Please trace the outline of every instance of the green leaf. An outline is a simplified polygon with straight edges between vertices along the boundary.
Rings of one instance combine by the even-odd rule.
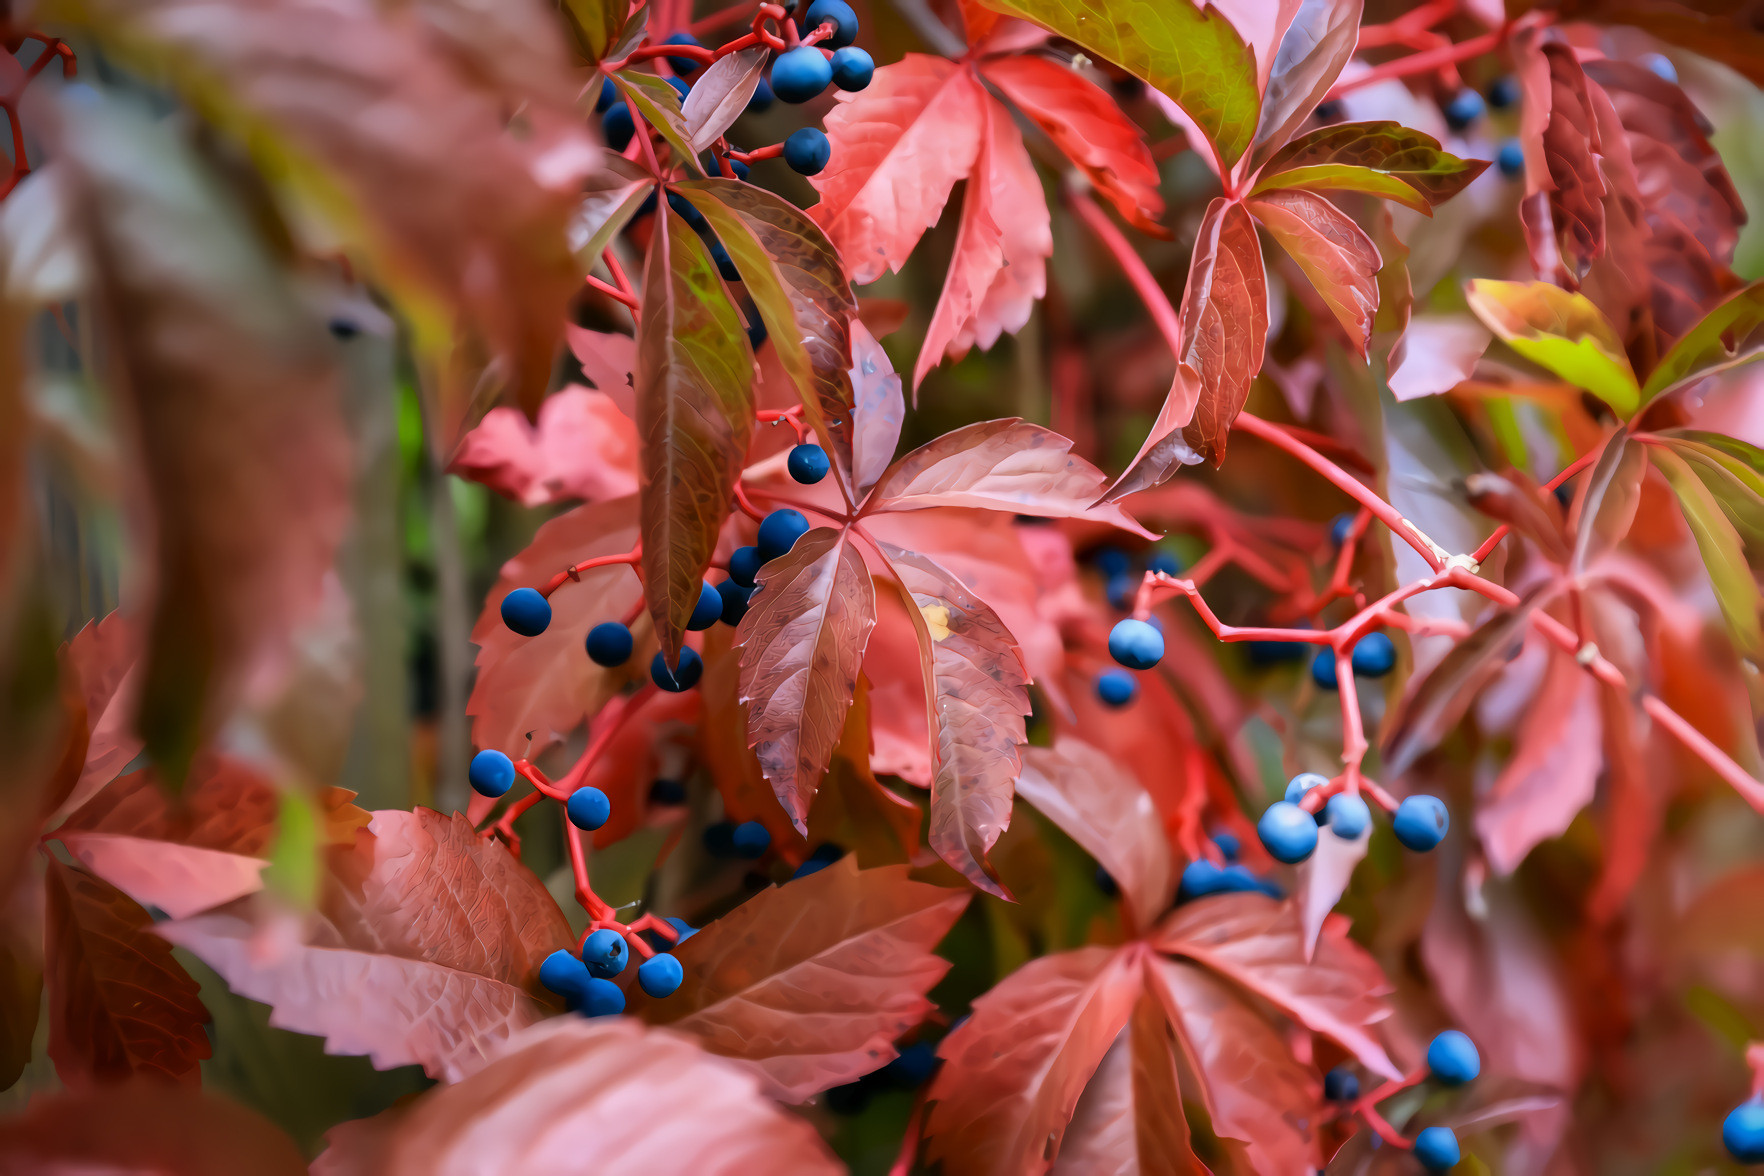
[[[568,227],[569,245],[585,272],[599,264],[603,251],[630,220],[655,186],[655,181],[637,165],[609,152],[605,157],[605,167],[584,181],[582,196]]]
[[[1747,656],[1756,657],[1764,647],[1759,616],[1761,597],[1758,583],[1747,563],[1740,536],[1703,479],[1697,476],[1682,456],[1669,447],[1657,447],[1653,459],[1677,496],[1683,515],[1696,540],[1724,618],[1737,647]]]
[[[1277,188],[1303,187],[1315,190],[1342,190],[1363,192],[1397,201],[1431,215],[1431,209],[1459,193],[1489,166],[1487,161],[1461,159],[1444,151],[1432,137],[1389,121],[1338,124],[1319,128],[1289,143],[1265,164],[1252,194]]]
[[[1187,0],[1162,0],[1128,6],[1106,0],[978,0],[986,8],[1036,23],[1113,63],[1167,95],[1190,116],[1211,141],[1226,168],[1235,164],[1251,144],[1258,122],[1260,102],[1254,54],[1224,15],[1209,5],[1203,8]]]
[[[660,201],[657,230],[650,248],[637,341],[634,381],[639,438],[639,487],[645,597],[670,665],[677,661],[686,622],[693,611],[743,464],[752,430],[754,361],[748,340],[705,245],[679,215]]]
[[[613,46],[621,30],[626,27],[629,14],[629,4],[624,0],[561,0],[559,5],[576,47],[585,60],[597,63],[606,58],[608,49]]]
[[[1654,369],[1643,388],[1643,402],[1690,379],[1707,375],[1752,361],[1764,348],[1764,282],[1756,282],[1736,292],[1716,306],[1677,341]]]
[[[1481,279],[1470,281],[1467,296],[1471,310],[1499,337],[1520,354],[1574,385],[1599,397],[1626,418],[1640,405],[1639,386],[1614,327],[1588,298],[1544,282],[1510,282]]]
[[[667,81],[655,75],[620,71],[610,75],[634,114],[655,128],[672,147],[677,159],[703,176],[704,170],[701,160],[691,147],[691,138],[677,93]]]
[[[1660,439],[1684,460],[1703,482],[1743,540],[1748,560],[1755,569],[1764,565],[1764,473],[1761,468],[1697,438],[1715,435],[1686,432],[1669,435],[1659,435]],[[1764,458],[1755,448],[1752,453]]]
[[[847,483],[851,472],[854,404],[850,370],[850,326],[858,307],[836,250],[809,216],[777,195],[737,180],[714,178],[675,186],[702,212],[729,253],[759,311],[781,363],[796,388],[810,424]]]

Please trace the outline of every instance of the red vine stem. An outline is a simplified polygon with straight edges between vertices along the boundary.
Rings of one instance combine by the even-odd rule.
[[[621,289],[616,285],[607,282],[592,275],[585,275],[585,282],[588,287],[609,297],[635,311],[640,308],[640,300],[633,294]]]
[[[1064,195],[1067,204],[1111,253],[1142,301],[1179,362],[1182,352],[1182,333],[1177,313],[1154,276],[1120,231],[1102,210],[1086,193],[1067,190]]]
[[[598,567],[623,564],[635,566],[641,561],[643,548],[640,541],[630,552],[591,558],[574,565],[555,575],[539,590],[542,595],[548,598],[564,584],[573,581],[579,582],[582,573]]]
[[[1408,55],[1379,65],[1356,77],[1338,82],[1330,91],[1326,100],[1394,78],[1408,76],[1459,63],[1496,50],[1504,45],[1513,34],[1525,28],[1541,26],[1550,22],[1550,14],[1535,11],[1515,20],[1506,22],[1501,28],[1468,40]]]

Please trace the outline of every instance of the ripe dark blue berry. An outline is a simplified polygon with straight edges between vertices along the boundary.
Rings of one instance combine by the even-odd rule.
[[[1153,553],[1147,561],[1146,565],[1147,571],[1173,576],[1179,576],[1182,570],[1181,559],[1172,552],[1159,550]]]
[[[578,789],[571,794],[566,804],[567,817],[574,826],[587,831],[597,830],[605,825],[611,814],[610,798],[600,789],[589,785]]]
[[[801,175],[810,176],[819,174],[826,166],[830,159],[831,147],[826,135],[819,128],[805,127],[797,130],[786,138],[784,145],[783,157],[788,166]]]
[[[1177,902],[1185,902],[1222,892],[1225,886],[1223,869],[1204,857],[1189,863],[1182,871],[1177,896]]]
[[[595,113],[602,114],[619,99],[619,94],[616,84],[609,78],[604,78],[594,108]]]
[[[1356,1075],[1346,1068],[1337,1066],[1328,1071],[1324,1077],[1324,1094],[1327,1099],[1338,1102],[1350,1102],[1358,1099],[1360,1092],[1360,1084]]]
[[[768,336],[766,327],[763,320],[756,315],[754,319],[746,329],[746,333],[752,350],[757,352],[766,340]]]
[[[740,282],[742,278],[739,270],[735,265],[725,246],[720,242],[712,242],[709,248],[710,257],[717,268],[720,275],[726,282]]]
[[[1096,887],[1105,895],[1112,898],[1118,896],[1120,892],[1118,883],[1105,867],[1098,865],[1095,869],[1093,877]]]
[[[679,662],[676,668],[670,669],[662,652],[658,651],[653,657],[650,670],[652,681],[662,690],[675,693],[680,693],[689,690],[696,685],[703,671],[703,663],[699,653],[689,648],[683,648],[680,652]]]
[[[1129,618],[1117,623],[1111,631],[1108,644],[1111,656],[1121,665],[1137,670],[1151,670],[1161,659],[1166,648],[1162,634],[1148,622]]]
[[[686,625],[687,629],[693,631],[701,631],[709,628],[720,619],[723,609],[723,598],[716,588],[707,581],[701,583],[701,591]]]
[[[1503,75],[1495,80],[1489,87],[1487,94],[1488,105],[1493,109],[1502,110],[1512,107],[1520,101],[1522,93],[1518,80],[1513,75]]]
[[[812,32],[824,23],[834,23],[834,32],[820,44],[835,50],[853,43],[858,33],[859,23],[855,12],[845,0],[814,0],[807,11],[803,25],[803,33]]]
[[[1319,688],[1332,691],[1339,689],[1338,670],[1336,655],[1330,647],[1325,646],[1319,649],[1311,663],[1311,675],[1314,682]]]
[[[1262,843],[1272,857],[1286,864],[1296,864],[1309,858],[1317,846],[1318,832],[1315,817],[1295,804],[1281,800],[1270,806],[1258,822],[1257,831]]]
[[[1485,110],[1485,104],[1481,95],[1474,90],[1466,88],[1459,91],[1445,104],[1442,111],[1449,127],[1455,131],[1462,131],[1482,116]]]
[[[579,1001],[585,990],[590,976],[586,967],[578,957],[566,950],[553,951],[542,963],[539,972],[539,981],[547,990],[569,999],[572,1003]]]
[[[665,920],[679,933],[675,943],[683,942],[697,933],[697,929],[690,926],[685,920],[674,917],[670,917]]]
[[[651,783],[647,796],[648,804],[660,806],[677,806],[685,803],[687,795],[685,785],[680,781],[668,778],[658,778]]]
[[[630,658],[634,646],[633,637],[629,628],[620,622],[607,621],[596,625],[590,629],[585,641],[586,651],[591,661],[604,667],[614,667],[622,665]]]
[[[621,101],[613,104],[607,108],[602,117],[603,135],[608,146],[614,151],[623,151],[629,144],[635,133],[635,124],[630,110],[626,102]]]
[[[639,965],[637,976],[639,986],[646,995],[659,999],[672,995],[681,985],[683,978],[683,968],[675,956],[665,953],[658,953]]]
[[[582,949],[582,959],[591,975],[603,979],[610,979],[620,974],[625,968],[628,958],[628,946],[624,937],[620,932],[610,929],[601,929],[591,933],[586,937]]]
[[[1449,827],[1449,816],[1445,806],[1437,797],[1422,794],[1407,797],[1400,803],[1392,820],[1392,831],[1403,846],[1416,852],[1426,852],[1437,846],[1443,839]]]
[[[752,113],[761,113],[770,108],[775,100],[774,91],[763,76],[758,82],[756,87],[747,104],[746,111]]]
[[[848,46],[835,51],[830,62],[834,85],[841,90],[852,92],[864,90],[873,80],[874,64],[871,55],[863,49],[853,46]]]
[[[666,80],[676,93],[682,105],[690,93],[690,85],[679,77],[671,77]]]
[[[1111,707],[1122,707],[1132,702],[1137,693],[1137,683],[1132,674],[1122,670],[1111,669],[1103,672],[1096,679],[1095,688],[1098,700]]]
[[[1328,799],[1323,811],[1326,822],[1333,833],[1341,839],[1351,841],[1357,840],[1369,829],[1371,821],[1370,810],[1364,799],[1355,794],[1340,793]]]
[[[1110,607],[1118,611],[1130,611],[1133,605],[1135,596],[1141,581],[1130,573],[1110,577],[1106,584],[1105,591]]]
[[[703,214],[687,199],[677,192],[670,192],[667,197],[669,207],[678,215],[696,232],[703,233],[709,231],[709,225]]]
[[[1524,174],[1525,162],[1523,147],[1518,138],[1511,138],[1503,142],[1497,153],[1497,164],[1500,172],[1506,179],[1518,179]]]
[[[1212,840],[1227,863],[1236,861],[1241,852],[1241,843],[1236,834],[1228,830],[1220,830],[1212,834]]]
[[[781,54],[774,63],[771,75],[771,87],[776,96],[785,102],[797,104],[809,101],[823,92],[832,81],[831,66],[818,47],[802,46]]]
[[[880,1073],[885,1080],[904,1089],[915,1089],[923,1084],[937,1068],[939,1060],[931,1043],[924,1041],[918,1041],[903,1047],[896,1058],[889,1062]]]
[[[768,562],[789,552],[799,538],[809,530],[807,519],[799,512],[793,509],[786,508],[771,512],[759,525],[757,544],[763,561]]]
[[[1096,549],[1090,557],[1099,571],[1106,577],[1112,578],[1130,573],[1132,566],[1131,557],[1119,547],[1105,546]]]
[[[1448,1171],[1461,1160],[1461,1150],[1454,1132],[1449,1128],[1441,1126],[1432,1126],[1421,1131],[1416,1137],[1413,1148],[1415,1157],[1427,1171],[1435,1173]]]
[[[477,753],[471,761],[468,770],[468,779],[472,788],[483,796],[494,798],[499,797],[507,793],[515,781],[516,774],[512,761],[506,754],[491,748]]]
[[[765,826],[756,821],[748,821],[735,826],[730,834],[732,846],[737,856],[756,860],[765,853],[771,842],[771,835]]]
[[[1764,1100],[1754,1099],[1735,1107],[1724,1120],[1722,1131],[1723,1143],[1732,1157],[1742,1164],[1764,1163]]]
[[[528,587],[521,587],[513,590],[503,597],[500,607],[501,619],[509,629],[523,636],[532,637],[545,632],[551,620],[552,610],[548,600],[538,590]]]
[[[730,169],[736,179],[746,180],[751,172],[748,165],[736,159],[729,158],[727,161]],[[723,175],[722,168],[715,155],[710,152],[706,152],[703,157],[706,172],[714,177]]]
[[[586,981],[584,990],[577,1004],[577,1009],[583,1016],[592,1017],[618,1015],[624,1011],[626,1002],[623,991],[612,981],[591,976]]]
[[[1347,542],[1355,517],[1354,512],[1344,512],[1332,518],[1330,526],[1330,538],[1333,546],[1339,549]]]
[[[817,444],[805,443],[794,446],[787,457],[787,468],[790,475],[796,482],[807,485],[819,483],[830,471],[830,461],[825,451]]]
[[[743,546],[737,548],[731,555],[729,561],[729,571],[731,579],[740,586],[750,588],[754,587],[757,573],[764,561],[757,546]]]
[[[1396,648],[1390,637],[1383,632],[1374,632],[1366,635],[1357,642],[1351,654],[1351,663],[1354,674],[1375,679],[1389,674],[1396,665]]]
[[[844,848],[832,842],[825,842],[815,848],[793,873],[793,879],[807,876],[820,871],[843,857],[845,853]]]
[[[754,589],[738,585],[732,580],[727,579],[720,582],[716,587],[721,603],[720,620],[731,627],[738,626],[750,607]]]
[[[1434,1079],[1447,1086],[1461,1086],[1474,1080],[1480,1073],[1480,1057],[1475,1045],[1468,1036],[1457,1030],[1446,1030],[1437,1035],[1429,1045],[1426,1054],[1426,1062]]]
[[[674,72],[680,74],[689,74],[702,66],[700,61],[690,56],[671,56],[666,59]],[[680,45],[701,46],[700,42],[689,33],[680,32],[671,35],[664,40],[663,45]]]
[[[1329,779],[1321,774],[1312,772],[1303,772],[1292,777],[1285,788],[1283,800],[1297,805],[1310,790],[1328,783]]]

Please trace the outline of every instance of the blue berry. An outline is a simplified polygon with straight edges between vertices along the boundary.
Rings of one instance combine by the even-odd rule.
[[[815,848],[793,873],[793,879],[803,877],[815,873],[843,857],[845,853],[844,848],[834,843],[826,842]]]
[[[730,171],[736,179],[745,181],[749,178],[750,170],[748,164],[730,157],[727,161]],[[705,158],[707,172],[714,177],[722,175],[722,167],[711,153],[707,152]]]
[[[1110,654],[1120,664],[1134,670],[1148,670],[1157,665],[1165,652],[1165,643],[1161,633],[1146,621],[1129,618],[1117,623],[1111,631],[1108,643]]]
[[[1141,580],[1130,574],[1109,577],[1105,589],[1109,605],[1117,611],[1131,611]]]
[[[658,651],[652,659],[650,670],[652,681],[662,690],[674,693],[683,693],[696,685],[703,671],[703,663],[699,653],[689,648],[682,648],[677,668],[670,669],[662,652]]]
[[[754,587],[757,573],[764,561],[757,546],[743,546],[737,548],[731,555],[729,561],[729,571],[731,579],[738,585],[748,588]]]
[[[635,125],[630,109],[625,102],[619,101],[607,108],[602,117],[603,136],[609,148],[616,152],[623,151],[635,135]]]
[[[685,920],[674,917],[670,917],[665,920],[679,933],[675,943],[681,943],[697,933],[697,929],[690,926]]]
[[[767,339],[767,329],[762,318],[758,318],[757,313],[753,320],[747,328],[746,333],[752,350],[756,352]]]
[[[1735,1160],[1743,1164],[1764,1163],[1764,1100],[1753,1099],[1736,1107],[1725,1119],[1722,1128],[1722,1137],[1725,1147]]]
[[[771,512],[761,523],[758,529],[757,545],[763,561],[769,562],[789,552],[799,538],[810,529],[806,518],[797,510],[785,508]]]
[[[620,974],[625,968],[628,958],[628,946],[624,937],[620,932],[610,929],[601,929],[590,933],[585,939],[582,949],[582,959],[591,975],[603,979],[610,979]]]
[[[1328,1071],[1324,1077],[1324,1093],[1327,1100],[1339,1102],[1350,1102],[1358,1099],[1360,1092],[1360,1084],[1357,1076],[1345,1067],[1338,1066]]]
[[[1354,512],[1343,512],[1332,519],[1330,525],[1330,537],[1332,545],[1339,549],[1348,541],[1350,530],[1356,517]]]
[[[1236,864],[1223,867],[1221,874],[1223,892],[1261,893],[1277,899],[1285,897],[1283,891],[1272,883],[1256,876],[1244,866]]]
[[[776,96],[787,103],[797,104],[809,101],[823,92],[832,81],[831,66],[818,47],[802,46],[779,55],[773,66],[771,74],[771,87]]]
[[[820,44],[835,50],[852,44],[858,33],[859,23],[855,12],[845,0],[814,0],[806,14],[803,26],[803,33],[812,32],[824,23],[832,22],[835,26],[833,33]]]
[[[701,631],[709,628],[720,619],[723,609],[723,598],[716,588],[706,581],[701,583],[701,593],[686,624],[687,629],[693,631]]]
[[[923,1040],[904,1046],[896,1057],[879,1072],[884,1079],[905,1089],[915,1089],[927,1081],[940,1063],[932,1044]]]
[[[622,665],[630,658],[634,646],[633,637],[629,628],[620,622],[609,621],[600,623],[591,628],[585,640],[586,650],[591,662],[604,667],[614,667]]]
[[[1296,864],[1305,860],[1315,851],[1318,838],[1317,824],[1312,815],[1293,803],[1281,801],[1273,804],[1264,813],[1257,826],[1258,836],[1271,856],[1285,864]]]
[[[703,233],[709,231],[709,224],[702,213],[687,199],[677,192],[669,192],[667,198],[669,207],[678,215],[696,232]]]
[[[713,858],[732,858],[736,856],[733,843],[733,833],[736,826],[732,821],[720,821],[709,825],[703,830],[702,838],[705,849]]]
[[[619,98],[618,88],[610,78],[604,78],[594,108],[594,113],[602,114],[614,104]]]
[[[1421,794],[1407,797],[1400,803],[1392,820],[1392,830],[1400,843],[1408,849],[1419,852],[1430,851],[1442,841],[1449,827],[1449,816],[1445,805],[1437,797]]]
[[[611,814],[610,800],[601,789],[587,785],[574,791],[565,805],[569,821],[578,828],[588,831],[594,831],[605,825]]]
[[[1443,112],[1448,126],[1455,131],[1462,131],[1483,115],[1485,106],[1482,96],[1474,90],[1466,88],[1459,91],[1444,105]]]
[[[1299,642],[1279,641],[1250,641],[1243,644],[1252,665],[1267,666],[1280,664],[1298,660],[1304,656],[1305,645]]]
[[[687,795],[685,786],[682,782],[668,778],[658,778],[651,783],[647,796],[648,804],[660,806],[677,806],[685,803]]]
[[[680,986],[683,980],[683,967],[673,955],[664,952],[655,954],[639,965],[637,976],[639,986],[646,995],[659,999],[672,995]]]
[[[752,113],[761,113],[770,108],[775,100],[775,94],[766,80],[763,76],[758,82],[756,87],[747,104],[746,111]]]
[[[585,989],[589,974],[586,967],[578,957],[566,950],[553,951],[542,963],[539,972],[539,981],[547,990],[567,998],[578,998]]]
[[[1096,865],[1093,875],[1093,881],[1099,891],[1111,898],[1118,897],[1120,891],[1118,882],[1104,866]]]
[[[725,246],[720,242],[711,242],[709,248],[709,254],[721,277],[727,282],[738,282],[742,281],[740,272],[734,263]]]
[[[1241,854],[1241,843],[1236,834],[1228,830],[1220,830],[1212,834],[1212,840],[1227,863],[1235,862]]]
[[[576,1006],[578,1011],[589,1018],[621,1014],[624,1010],[626,1002],[623,991],[612,981],[591,976],[586,981],[584,990]]]
[[[863,90],[871,83],[874,71],[873,59],[869,53],[853,45],[835,50],[830,62],[834,85],[841,90],[852,92]]]
[[[1212,862],[1203,858],[1191,862],[1183,869],[1177,894],[1177,902],[1185,902],[1222,892],[1227,888],[1223,870]]]
[[[669,77],[666,82],[674,89],[682,105],[690,93],[690,85],[679,77]]]
[[[1370,827],[1371,819],[1370,810],[1364,799],[1357,795],[1346,793],[1338,793],[1327,801],[1323,810],[1325,820],[1332,832],[1341,839],[1351,841],[1358,840]]]
[[[1179,558],[1172,552],[1159,550],[1153,553],[1147,561],[1146,567],[1148,571],[1173,576],[1179,576],[1182,570],[1182,564]]]
[[[1326,646],[1319,649],[1311,664],[1311,675],[1314,682],[1321,689],[1333,691],[1339,689],[1337,658],[1332,648]]]
[[[771,835],[765,826],[756,821],[747,821],[735,826],[730,832],[731,844],[736,856],[751,859],[756,859],[762,856],[770,845]]]
[[[1356,675],[1372,678],[1384,677],[1394,669],[1396,662],[1396,648],[1390,637],[1383,632],[1373,632],[1360,639],[1356,644],[1351,654],[1351,667]]]
[[[1298,804],[1311,789],[1328,784],[1329,779],[1319,773],[1305,772],[1294,776],[1288,783],[1282,798],[1289,803]]]
[[[825,451],[817,444],[805,443],[794,446],[787,457],[787,468],[790,475],[796,482],[807,485],[819,483],[830,471],[830,461]]]
[[[1677,84],[1679,76],[1675,66],[1670,59],[1659,53],[1648,53],[1638,59],[1638,63],[1643,65],[1658,77],[1667,82]]]
[[[1341,121],[1346,115],[1345,103],[1338,99],[1331,99],[1318,104],[1313,113],[1319,122],[1327,124]]]
[[[674,72],[680,74],[688,74],[701,67],[701,62],[692,57],[682,56],[671,56],[666,59]],[[681,32],[668,36],[662,44],[667,45],[682,45],[701,46],[700,42],[689,33]]]
[[[1103,672],[1096,679],[1095,688],[1098,700],[1111,707],[1123,707],[1133,701],[1137,693],[1137,684],[1133,675],[1122,670],[1112,669]]]
[[[755,589],[740,586],[732,580],[723,580],[717,586],[721,606],[720,619],[731,627],[739,625],[749,609]]]
[[[1506,179],[1518,179],[1524,174],[1525,162],[1523,147],[1518,138],[1508,138],[1499,148],[1496,161],[1500,172]]]
[[[1490,86],[1487,93],[1487,102],[1492,109],[1503,110],[1518,104],[1523,94],[1518,80],[1513,75],[1503,75],[1495,80]]]
[[[1106,577],[1111,578],[1128,574],[1131,570],[1132,562],[1128,554],[1120,548],[1112,546],[1096,548],[1091,557],[1099,571]]]
[[[801,175],[812,176],[820,173],[830,160],[831,147],[827,136],[819,128],[805,127],[797,130],[787,137],[784,144],[783,157],[788,166]]]
[[[507,793],[515,781],[516,773],[512,761],[506,754],[491,748],[477,753],[471,761],[468,770],[468,780],[472,788],[482,795],[493,798],[500,797]]]
[[[1461,1151],[1456,1137],[1451,1129],[1441,1126],[1432,1126],[1421,1131],[1416,1137],[1413,1148],[1415,1157],[1428,1172],[1445,1172],[1457,1165],[1461,1158]]]
[[[532,637],[544,633],[548,627],[553,613],[547,598],[535,589],[527,587],[513,589],[504,597],[500,606],[501,619],[509,629],[523,636]]]
[[[1480,1058],[1476,1047],[1468,1036],[1457,1030],[1446,1030],[1437,1035],[1429,1045],[1426,1054],[1426,1062],[1433,1077],[1442,1084],[1448,1086],[1461,1086],[1474,1080],[1480,1072]]]

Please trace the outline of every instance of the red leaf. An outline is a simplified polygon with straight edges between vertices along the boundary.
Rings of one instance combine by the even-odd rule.
[[[1353,220],[1320,195],[1299,189],[1274,190],[1250,201],[1247,208],[1293,258],[1344,327],[1355,350],[1364,356],[1369,343],[1379,296],[1376,276],[1383,263],[1376,247]]]
[[[905,865],[861,870],[850,855],[823,869],[755,896],[673,949],[687,975],[680,991],[656,1001],[632,990],[632,1011],[651,1022],[694,1034],[711,1052],[747,1063],[773,1096],[794,1103],[869,1073],[895,1056],[893,1042],[933,1009],[925,995],[950,967],[932,952],[965,908],[970,894],[910,880]]]
[[[212,1053],[204,1027],[210,1018],[198,996],[198,986],[173,958],[170,947],[152,931],[153,921],[143,908],[104,882],[50,858],[46,883],[46,981],[49,992],[49,1054],[63,1083],[76,1087],[113,1083],[135,1076],[194,1085],[200,1082],[199,1063]]]
[[[1326,920],[1345,892],[1358,865],[1365,857],[1370,844],[1369,832],[1354,840],[1346,840],[1326,829],[1319,834],[1316,850],[1298,869],[1299,882],[1293,899],[1300,912],[1302,944],[1307,960],[1311,955]]]
[[[1391,990],[1377,964],[1348,938],[1342,925],[1326,925],[1313,953],[1307,952],[1299,912],[1291,904],[1279,905],[1260,895],[1233,894],[1182,907],[1163,925],[1152,944],[1161,951],[1195,960],[1267,1000],[1310,1029],[1333,1038],[1370,1069],[1389,1078],[1401,1077],[1371,1029],[1392,1012],[1383,995]]]
[[[1017,794],[1051,820],[1101,864],[1120,887],[1138,927],[1150,927],[1169,904],[1174,892],[1176,870],[1157,810],[1144,788],[1106,755],[1073,737],[1061,738],[1053,749],[1034,747],[1023,750],[1023,769],[1016,785]]]
[[[1266,76],[1257,131],[1255,157],[1262,160],[1285,144],[1325,96],[1355,51],[1362,7],[1359,0],[1302,0],[1285,30]]]
[[[1605,247],[1605,183],[1599,167],[1600,139],[1584,73],[1569,45],[1555,41],[1524,41],[1514,57],[1527,99],[1521,106],[1520,142],[1525,146],[1527,196],[1522,210],[1535,269],[1574,290]]]
[[[306,1163],[295,1143],[262,1116],[233,1102],[189,1088],[166,1087],[148,1080],[95,1090],[68,1091],[34,1097],[23,1114],[0,1120],[0,1172],[8,1176],[215,1176],[306,1176]]]
[[[1018,746],[1027,740],[1022,716],[1031,710],[1026,688],[1029,678],[1018,647],[993,610],[967,590],[953,575],[927,557],[881,542],[880,546],[896,577],[919,639],[933,761],[929,842],[934,851],[981,889],[1008,898],[985,856],[1009,823],[1013,785],[1021,767]]]
[[[1472,375],[1492,337],[1488,331],[1473,319],[1462,315],[1441,316],[1421,315],[1411,319],[1390,353],[1388,382],[1396,399],[1403,401],[1450,391]]]
[[[479,647],[476,680],[466,710],[473,718],[473,743],[480,748],[495,748],[513,756],[535,755],[564,739],[619,690],[627,671],[603,669],[587,659],[584,650],[585,634],[598,622],[624,620],[639,602],[642,585],[630,567],[618,563],[584,571],[579,582],[568,582],[551,596],[552,618],[546,631],[535,637],[524,637],[509,630],[500,617],[501,598],[518,586],[542,586],[555,574],[585,559],[628,552],[638,540],[635,500],[629,499],[579,507],[542,524],[528,547],[504,564],[470,637]]]
[[[623,497],[636,491],[636,428],[607,394],[572,385],[551,395],[540,405],[538,426],[531,425],[519,410],[507,407],[494,408],[465,436],[448,471],[476,481],[528,507],[575,499],[592,502]]]
[[[831,142],[831,165],[811,181],[822,201],[811,211],[841,254],[854,283],[872,283],[887,270],[898,271],[925,230],[937,223],[955,182],[969,174],[980,151],[984,108],[990,101],[967,68],[940,58],[908,53],[901,61],[877,68],[870,86],[859,92],[839,92],[839,102],[822,121]]]
[[[382,1176],[482,1176],[487,1173],[594,1171],[598,1176],[653,1176],[666,1172],[690,1172],[700,1176],[835,1176],[843,1171],[809,1123],[783,1112],[758,1092],[754,1078],[671,1032],[647,1029],[633,1019],[566,1017],[535,1028],[510,1041],[481,1071],[460,1083],[435,1090],[394,1116],[389,1132],[332,1133],[333,1152],[352,1141],[371,1150],[363,1160]],[[351,1157],[325,1155],[328,1170],[350,1171]]]
[[[636,364],[636,340],[630,335],[592,331],[569,324],[566,328],[566,337],[572,354],[582,369],[584,376],[595,389],[611,398],[622,413],[635,419],[634,371]]]
[[[139,675],[136,670],[140,644],[139,627],[120,612],[113,612],[83,627],[63,649],[64,663],[72,673],[84,703],[89,734],[85,765],[72,792],[60,806],[63,812],[77,808],[118,775],[141,751],[142,742],[132,729]]]
[[[746,708],[748,740],[779,800],[799,830],[805,830],[810,804],[843,728],[869,634],[875,623],[874,591],[864,561],[842,531],[819,528],[803,536],[788,554],[761,568],[758,593],[738,632],[742,651],[740,700]]]
[[[971,1016],[943,1040],[937,1053],[945,1060],[928,1093],[927,1159],[950,1176],[1034,1176],[1046,1172],[1056,1157],[1083,1090],[1132,1013],[1142,985],[1138,951],[1091,947],[1031,960],[974,1002]]]
[[[961,221],[945,285],[926,331],[914,372],[915,391],[929,371],[946,356],[958,360],[973,347],[991,348],[1001,333],[1018,331],[1026,322],[1035,301],[1045,293],[1045,261],[1052,251],[1050,220],[1041,186],[1015,123],[1003,108],[987,97],[980,108],[980,148],[965,190]]]
[[[853,320],[851,327],[851,360],[850,378],[854,389],[852,444],[852,477],[854,498],[861,501],[888,467],[898,446],[905,410],[901,379],[882,347],[861,320]]]
[[[1150,235],[1167,238],[1168,233],[1159,222],[1165,210],[1157,167],[1138,127],[1125,116],[1110,95],[1075,70],[1041,56],[1021,55],[988,59],[982,63],[982,76],[999,87],[1008,99],[1043,130],[1129,223]]]

